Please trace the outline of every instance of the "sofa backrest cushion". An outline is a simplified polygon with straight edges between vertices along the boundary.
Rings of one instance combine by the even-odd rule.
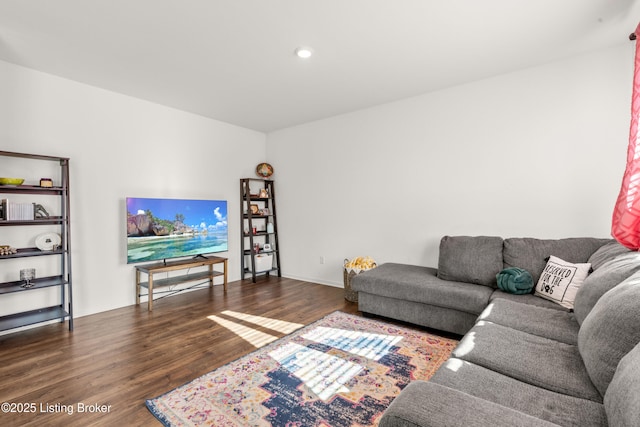
[[[614,240],[610,240],[609,242],[603,245],[592,254],[588,261],[591,264],[594,271],[596,270],[605,263],[615,258],[619,255],[628,253],[630,250]]]
[[[604,244],[610,242],[610,239],[585,238],[547,239],[523,238],[508,238],[504,240],[504,268],[511,267],[518,267],[527,270],[531,275],[535,284],[539,281],[541,274],[547,263],[548,257],[552,255],[571,263],[586,263],[592,254]]]
[[[578,334],[578,346],[586,369],[592,382],[604,397],[618,364],[623,357],[640,342],[640,272],[637,272],[622,283],[607,292],[600,298],[582,324]]]
[[[604,397],[604,404],[609,426],[636,426],[640,421],[640,343],[624,357],[620,362]]]
[[[627,251],[614,258],[607,261],[602,264],[586,278],[576,295],[574,305],[574,310],[576,319],[580,325],[598,301],[605,293],[625,280],[640,269],[640,253]]]
[[[503,241],[502,237],[486,236],[444,236],[440,241],[438,268],[438,278],[445,280],[471,283],[493,287],[497,287],[496,276],[503,268],[502,254],[503,250]]]

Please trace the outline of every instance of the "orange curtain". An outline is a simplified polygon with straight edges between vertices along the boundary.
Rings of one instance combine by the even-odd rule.
[[[640,250],[640,136],[638,132],[640,109],[640,44],[636,41],[635,59],[630,130],[626,169],[623,178],[620,192],[613,212],[612,229],[612,236],[622,245],[633,250]],[[640,37],[640,23],[635,32],[637,41]]]

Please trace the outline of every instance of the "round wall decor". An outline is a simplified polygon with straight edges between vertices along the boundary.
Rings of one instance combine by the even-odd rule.
[[[256,173],[259,177],[263,178],[267,178],[271,177],[274,171],[272,166],[270,164],[266,163],[261,163],[257,165],[256,169]]]

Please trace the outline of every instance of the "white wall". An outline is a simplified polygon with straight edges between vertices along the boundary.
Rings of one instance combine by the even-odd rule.
[[[126,264],[125,213],[125,196],[162,197],[228,200],[229,251],[220,255],[229,257],[229,280],[240,280],[239,239],[239,177],[253,176],[255,164],[265,160],[265,135],[260,133],[20,67],[0,61],[0,150],[70,157],[72,244],[75,312],[77,316],[103,311],[135,303],[134,266]],[[36,305],[55,297],[42,290],[1,297],[0,314],[22,310],[25,306]],[[19,261],[5,260],[0,265],[0,281],[18,280],[18,271],[24,264],[42,262],[28,257]],[[24,168],[19,175],[35,183],[48,173]],[[3,226],[0,230],[0,244],[19,245],[9,240],[16,231]],[[41,231],[22,226],[20,240],[33,241]]]
[[[524,236],[555,238],[571,236],[608,236],[610,218],[624,166],[628,133],[633,47],[625,45],[591,54],[275,132],[267,136],[263,134],[9,64],[0,61],[0,150],[71,157],[72,235],[75,309],[78,316],[134,304],[134,268],[126,263],[124,228],[125,196],[228,199],[230,280],[239,280],[238,178],[252,175],[256,164],[266,159],[274,165],[277,185],[280,240],[284,275],[341,286],[343,258],[369,254],[378,260],[436,266],[439,238],[445,234]],[[2,297],[0,315],[53,299],[53,295],[29,292]],[[17,279],[19,267],[13,260],[0,263],[0,281]],[[0,244],[12,244],[8,227],[1,227]],[[34,181],[45,175],[39,171],[25,170],[23,176]],[[21,239],[34,239],[38,233],[26,229]]]
[[[437,266],[438,244],[442,235],[489,235],[558,238],[576,236],[608,237],[613,204],[618,192],[626,158],[633,65],[633,45],[625,45],[550,64],[271,133],[267,137],[267,159],[274,166],[278,189],[279,229],[284,275],[341,286],[343,259],[368,254],[378,261]]]

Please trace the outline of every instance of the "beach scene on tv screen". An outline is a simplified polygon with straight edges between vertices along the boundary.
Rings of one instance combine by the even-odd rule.
[[[127,262],[130,263],[199,255],[227,251],[228,244],[227,202],[222,200],[155,199],[151,198],[127,198]]]

